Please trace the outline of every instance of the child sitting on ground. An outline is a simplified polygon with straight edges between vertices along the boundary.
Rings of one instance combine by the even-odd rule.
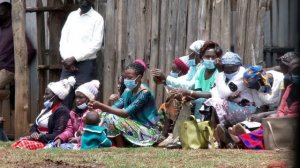
[[[85,124],[84,128],[83,129],[83,133],[81,137],[81,149],[90,149],[104,147],[108,147],[112,146],[112,142],[107,138],[107,130],[103,127],[99,126],[100,120],[99,114],[98,113],[94,111],[90,111],[84,116],[83,120]]]

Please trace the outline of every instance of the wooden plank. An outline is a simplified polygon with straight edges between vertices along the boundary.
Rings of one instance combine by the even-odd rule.
[[[18,111],[15,115],[15,137],[18,138],[27,134],[28,128],[28,101],[29,95],[28,97],[29,81],[29,71],[27,63],[27,56],[27,52],[28,54],[25,36],[25,7],[26,9],[25,1],[21,0],[12,0],[12,21],[14,36],[14,48],[15,70],[15,79],[19,79],[15,83],[15,111]]]
[[[116,44],[115,25],[115,0],[109,0],[111,1],[107,1],[107,5],[106,16],[105,20],[107,21],[105,25],[105,29],[106,31],[104,37],[105,35],[106,44],[104,52],[104,66],[103,75],[104,79],[103,88],[103,99],[105,103],[108,103],[108,99],[111,94],[113,93],[115,84],[113,76],[115,75],[115,65],[116,47],[115,49]]]
[[[159,2],[156,0],[152,0],[151,7],[151,53],[150,60],[149,69],[152,69],[157,68],[159,61],[159,18],[160,14],[159,9],[160,2]],[[149,85],[152,90],[155,94],[156,97],[158,97],[157,88],[155,83],[151,76],[150,75],[149,81]],[[157,99],[156,101],[156,102],[158,106],[161,102],[160,103]]]
[[[136,30],[135,28],[136,34],[136,41],[135,39],[136,47],[136,59],[144,59],[145,43],[146,38],[145,33],[146,33],[145,20],[146,20],[145,17],[146,8],[145,5],[145,0],[137,0],[139,1],[135,1],[136,5]]]
[[[272,15],[272,21],[271,19],[272,23],[272,46],[278,46],[278,32],[279,34],[278,28],[279,24],[278,26],[279,13],[278,8],[279,10],[278,4],[278,0],[272,0],[272,8],[270,9],[272,9],[271,13],[272,11],[271,17]]]
[[[185,54],[186,45],[187,35],[187,25],[186,20],[187,10],[188,4],[186,0],[179,0],[179,5],[177,19],[176,33],[175,48],[175,52],[174,56],[180,57],[181,56]],[[196,33],[193,32],[195,38],[196,38],[195,34],[197,33],[195,32]],[[196,13],[195,11],[194,13]],[[188,33],[189,35],[189,32]]]
[[[220,38],[217,42],[219,43],[222,48],[224,52],[227,51],[229,51],[231,46],[231,36],[232,38],[231,32],[232,34],[231,27],[231,5],[230,1],[226,0],[223,0],[219,3],[221,3],[221,13],[220,18],[221,18],[220,22],[221,28]]]
[[[177,14],[178,16],[178,1],[180,0],[173,0],[168,2],[170,7],[169,9],[167,31],[166,52],[166,71],[164,72],[169,72],[171,68],[172,65],[170,64],[173,60],[175,56],[175,52],[176,36]]]
[[[271,11],[269,10],[267,11],[266,12],[264,18],[264,27],[263,25],[264,33],[264,45],[267,46],[271,46],[272,42],[271,44],[271,35],[272,31],[271,24]]]
[[[237,33],[236,34],[237,30],[237,11],[235,10],[236,11],[232,11],[231,14],[231,50],[232,52],[236,52],[236,48],[237,42],[236,44],[237,35],[236,37]]]
[[[188,53],[189,49],[189,47],[193,42],[197,40],[198,26],[199,19],[198,18],[199,5],[200,1],[198,0],[189,0],[188,2],[188,6],[187,19],[188,19],[187,23],[186,44],[186,51],[184,52]],[[186,17],[182,18],[185,19],[185,18]]]
[[[169,0],[163,0],[165,1],[160,1],[159,22],[159,53],[158,66],[157,68],[161,69],[164,73],[166,70],[166,62],[167,58],[166,54],[167,50],[166,51],[167,35],[168,16],[169,7],[170,8],[169,4]],[[159,104],[163,101],[165,92],[163,86],[159,85],[158,87],[157,85],[156,96],[156,103]]]
[[[278,46],[281,47],[288,47],[289,39],[288,33],[289,29],[289,0],[283,0],[285,1],[280,0],[278,5],[279,9],[279,13],[278,17],[279,22],[278,23]]]
[[[127,53],[127,34],[126,36],[127,30],[127,4],[128,6],[127,0],[123,0],[121,1],[117,1],[117,43],[117,59],[116,57],[117,63],[116,72],[115,79],[116,77],[115,81],[118,81],[118,79],[117,79],[121,74],[125,67],[124,68],[125,65],[121,63],[125,60]],[[113,87],[115,88],[114,92],[116,92],[117,87]]]
[[[256,34],[256,38],[254,42],[255,49],[254,53],[255,57],[254,63],[257,64],[263,64],[264,62],[263,57],[264,39],[265,38],[264,34],[264,30],[263,28],[265,24],[265,19],[267,7],[266,5],[268,0],[260,0],[259,3],[259,7],[257,17]]]
[[[299,41],[299,33],[297,31],[297,23],[299,19],[298,10],[297,10],[299,6],[299,0],[290,0],[289,3],[289,32],[288,30],[289,38],[289,42],[288,46],[291,47],[298,48],[297,42]]]
[[[238,1],[237,2],[237,26],[236,43],[236,51],[241,57],[243,60],[244,65],[245,63],[245,59],[244,61],[245,55],[245,42],[246,36],[247,16],[247,12],[248,0],[240,0]]]
[[[128,53],[125,62],[127,66],[131,62],[136,59],[136,38],[137,34],[136,30],[137,26],[136,5],[136,1],[134,0],[128,0],[128,6],[127,10],[128,10],[127,24],[128,44]]]
[[[212,12],[211,31],[211,38],[209,38],[213,41],[220,43],[221,35],[221,14],[222,0],[213,0],[212,8]]]
[[[97,53],[97,60],[96,58],[97,64],[97,78],[100,82],[101,83],[99,89],[102,91],[98,93],[98,100],[103,101],[103,94],[102,89],[103,91],[104,75],[103,77],[104,71],[104,51],[103,46],[107,45],[105,44],[106,40],[105,37],[104,37],[101,50]],[[104,20],[106,17],[106,4],[107,4],[106,0],[98,0],[100,1],[96,1],[96,6],[95,8],[100,14],[103,18]],[[106,21],[104,21],[104,26],[106,23]]]
[[[151,49],[151,40],[152,16],[152,0],[146,0],[145,2],[145,6],[144,10],[145,14],[145,27],[144,52],[144,60],[147,65],[151,64],[150,63]],[[143,80],[143,82],[149,85],[150,85],[151,77],[151,75],[149,71],[148,71],[149,69],[148,68],[144,75]]]
[[[45,26],[44,13],[36,13],[37,23],[36,21],[37,31],[37,68],[38,66],[39,65],[43,65],[46,63],[44,55],[45,49]],[[38,77],[37,77],[39,82],[38,87],[38,92],[37,109],[42,109],[43,105],[44,98],[43,97],[44,93],[47,83],[47,74],[45,70],[42,70],[38,69]],[[41,0],[37,0],[37,7],[39,7],[43,6],[43,2]],[[38,110],[34,112],[31,114],[35,116],[34,119],[38,114]]]
[[[245,50],[244,55],[244,64],[248,64],[255,65],[255,52],[254,54],[255,48],[254,44],[255,46],[256,31],[257,21],[258,5],[258,1],[256,0],[249,0],[248,3],[247,17],[246,34],[246,40],[244,45]]]
[[[61,59],[59,49],[60,33],[64,24],[65,21],[68,15],[68,13],[63,11],[50,11],[49,14],[48,22],[49,34],[49,65],[60,65]],[[61,70],[57,69],[59,70],[50,70],[49,73],[49,80],[52,81],[56,81],[60,79],[60,72]],[[48,1],[48,5],[49,7],[62,6],[63,4],[61,0],[57,1]]]
[[[198,32],[197,39],[205,40],[209,40],[211,37],[210,38],[211,30],[211,20],[212,4],[211,0],[203,0],[199,2],[198,19],[199,20],[198,25]]]

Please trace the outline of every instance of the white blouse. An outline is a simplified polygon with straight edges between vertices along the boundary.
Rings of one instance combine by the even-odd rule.
[[[52,113],[52,112],[51,108],[49,111],[46,111],[44,108],[38,116],[37,115],[36,122],[35,120],[37,126],[40,127],[44,128],[48,128],[48,124],[49,118]],[[41,134],[46,134],[47,132],[48,131],[43,131],[39,130]]]

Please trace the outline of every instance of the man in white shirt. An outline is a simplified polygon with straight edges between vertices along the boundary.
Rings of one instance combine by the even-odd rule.
[[[90,81],[96,78],[97,67],[96,62],[97,53],[100,49],[102,45],[103,40],[104,26],[104,21],[101,15],[92,8],[94,0],[80,0],[80,5],[79,9],[70,13],[64,26],[61,33],[60,46],[59,50],[62,58],[63,67],[61,75],[61,79],[69,78],[67,77],[71,76],[75,76],[76,80],[76,83],[73,89],[75,89],[82,84]],[[73,90],[67,97],[64,102],[67,107],[72,108],[73,102],[75,95]]]

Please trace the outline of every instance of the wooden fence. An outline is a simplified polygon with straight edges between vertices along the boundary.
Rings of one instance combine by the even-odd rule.
[[[295,12],[296,0],[187,0],[97,0],[96,9],[101,13],[105,20],[105,33],[104,48],[102,57],[104,64],[99,71],[102,75],[103,93],[104,100],[106,100],[111,93],[116,92],[116,86],[117,77],[128,63],[135,59],[144,59],[149,65],[149,69],[159,68],[166,72],[170,72],[171,63],[175,56],[182,56],[186,54],[191,43],[198,39],[215,41],[219,43],[224,51],[230,50],[239,53],[243,59],[243,63],[247,65],[252,64],[262,64],[264,59],[268,59],[268,65],[274,65],[275,58],[264,57],[264,46],[290,47],[293,48],[297,45],[290,42],[295,29]],[[150,76],[148,70],[145,80],[155,92],[157,103],[161,103],[164,97],[163,86],[156,86]],[[292,26],[286,23],[293,22]]]

